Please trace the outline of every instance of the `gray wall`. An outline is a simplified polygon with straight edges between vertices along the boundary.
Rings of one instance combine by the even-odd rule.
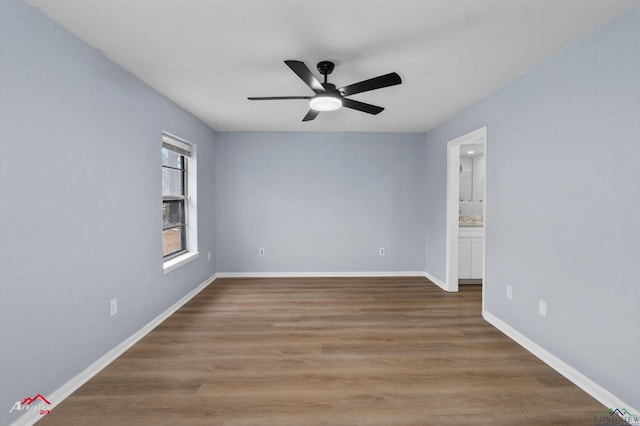
[[[206,253],[214,250],[214,206],[213,185],[200,184],[198,193],[200,258],[164,276],[162,272],[161,233],[161,132],[165,130],[198,144],[199,181],[213,182],[213,131],[26,4],[17,0],[0,1],[0,195],[0,293],[0,424],[7,424],[18,416],[7,413],[15,401],[39,393],[47,395],[140,328],[214,273],[213,261],[208,263]],[[119,301],[119,314],[110,319],[108,301],[116,296]]]
[[[483,126],[488,126],[487,180],[487,310],[628,403],[640,408],[640,372],[638,331],[640,327],[640,293],[638,263],[640,252],[640,230],[634,217],[640,205],[638,178],[640,163],[640,6],[563,51],[534,70],[428,133],[427,160],[429,204],[427,218],[427,270],[441,279],[445,278],[446,142]],[[537,314],[538,298],[548,301],[549,313],[546,319]],[[514,285],[514,298],[511,302],[504,297],[506,284]]]
[[[328,272],[424,271],[425,205],[424,134],[322,133],[218,133],[216,137],[216,151],[217,271],[224,272]],[[379,247],[386,247],[386,256],[378,256]],[[265,248],[265,257],[258,256],[258,248]]]

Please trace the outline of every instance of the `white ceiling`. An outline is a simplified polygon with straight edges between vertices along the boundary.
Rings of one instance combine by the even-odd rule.
[[[470,144],[466,144],[460,145],[460,155],[463,156],[468,156],[482,154],[486,151],[485,150],[484,144],[480,143],[472,143]],[[473,153],[469,154],[470,151],[473,151]]]
[[[628,9],[640,0],[214,0],[27,0],[32,4],[157,90],[219,131],[340,131],[403,132],[426,131],[527,71],[545,59]],[[333,60],[337,67],[328,79],[339,87],[394,71],[403,78],[402,85],[354,95],[353,99],[386,107],[385,111],[375,116],[347,109],[323,113],[313,122],[300,122],[308,109],[307,101],[247,101],[246,96],[312,95],[310,89],[282,62],[287,59],[302,60],[316,73],[315,64],[321,60]]]

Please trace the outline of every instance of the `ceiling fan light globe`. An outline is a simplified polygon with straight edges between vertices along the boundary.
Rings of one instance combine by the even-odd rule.
[[[333,111],[338,109],[342,107],[342,101],[339,97],[326,95],[322,95],[320,96],[316,96],[310,100],[309,104],[311,109],[318,111]]]

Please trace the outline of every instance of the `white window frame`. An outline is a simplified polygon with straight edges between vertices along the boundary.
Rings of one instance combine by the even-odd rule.
[[[163,258],[163,273],[166,274],[199,257],[197,235],[197,152],[196,145],[167,132],[163,132],[162,137],[162,147],[166,147],[170,149],[175,146],[178,150],[189,152],[185,157],[187,174],[185,191],[186,193],[185,203],[186,225],[186,251],[178,255],[165,260]]]

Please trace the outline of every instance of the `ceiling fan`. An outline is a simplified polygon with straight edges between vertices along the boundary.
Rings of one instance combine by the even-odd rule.
[[[344,107],[375,115],[381,113],[385,108],[347,98],[346,96],[400,84],[402,82],[400,76],[394,72],[339,88],[332,84],[327,82],[327,77],[334,70],[334,63],[329,61],[322,61],[317,64],[317,70],[325,77],[322,84],[302,61],[286,60],[285,64],[314,91],[315,96],[290,96],[268,97],[248,97],[249,100],[281,100],[302,99],[309,100],[310,109],[302,121],[313,121],[321,111],[332,111]]]

